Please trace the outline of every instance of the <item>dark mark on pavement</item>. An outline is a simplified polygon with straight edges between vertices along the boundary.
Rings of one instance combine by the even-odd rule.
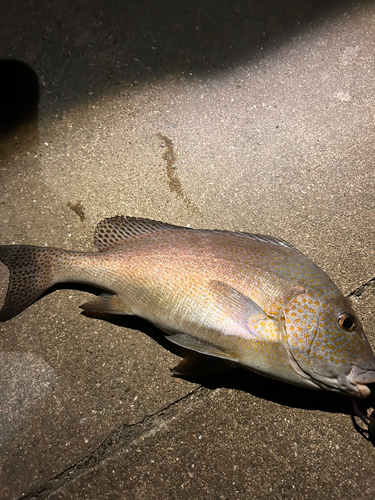
[[[364,293],[366,289],[371,289],[375,290],[375,278],[373,278],[369,280],[369,281],[358,287],[347,295],[348,298],[353,296],[358,297],[359,297]]]
[[[194,213],[198,213],[199,211],[195,205],[184,192],[180,181],[177,176],[177,170],[175,164],[177,160],[178,156],[173,146],[173,141],[166,136],[158,132],[157,136],[164,141],[164,150],[162,157],[166,161],[167,165],[166,171],[168,184],[171,191],[177,194],[186,204],[189,209]]]
[[[81,201],[79,200],[74,204],[70,202],[67,203],[67,205],[72,211],[77,214],[82,222],[85,220],[85,215],[84,206],[83,206]]]

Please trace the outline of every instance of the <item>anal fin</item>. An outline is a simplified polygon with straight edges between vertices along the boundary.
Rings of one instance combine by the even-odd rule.
[[[106,293],[103,293],[94,299],[80,306],[80,308],[87,312],[100,313],[104,313],[126,315],[131,314],[131,311],[127,310],[126,306],[117,295],[114,295]]]
[[[190,335],[182,333],[178,333],[173,335],[167,335],[168,340],[180,346],[189,350],[197,352],[197,353],[222,359],[227,361],[236,362],[238,361],[236,357],[224,351],[217,346],[206,341],[198,339]]]
[[[236,368],[238,366],[233,362],[218,358],[211,357],[192,351],[187,351],[185,356],[171,371],[173,377],[189,377],[204,376],[218,373]]]

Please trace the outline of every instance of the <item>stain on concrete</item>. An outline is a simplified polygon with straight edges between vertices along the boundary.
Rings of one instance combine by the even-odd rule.
[[[10,438],[13,433],[28,415],[28,410],[41,398],[50,391],[52,391],[58,380],[58,376],[52,367],[39,357],[32,353],[12,352],[4,352],[0,354],[0,385],[1,389],[0,408],[0,449],[4,449],[4,446]]]
[[[67,206],[75,213],[76,213],[82,222],[85,220],[85,211],[81,201],[79,200],[74,204],[70,202],[67,203]]]
[[[173,140],[162,134],[158,132],[157,136],[164,141],[164,151],[162,157],[166,162],[167,166],[166,170],[167,180],[170,190],[174,193],[185,202],[186,206],[194,213],[200,212],[196,206],[189,198],[184,192],[183,188],[179,179],[178,180],[176,163],[178,155],[174,148],[173,144]]]

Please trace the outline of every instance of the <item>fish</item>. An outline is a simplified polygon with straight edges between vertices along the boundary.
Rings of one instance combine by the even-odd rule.
[[[366,398],[372,393],[368,385],[375,382],[375,357],[361,324],[349,301],[321,268],[289,243],[275,237],[236,231],[187,228],[142,218],[118,216],[103,220],[97,225],[94,237],[97,252],[70,251],[56,248],[19,245],[0,245],[0,260],[9,267],[10,275],[7,295],[0,313],[0,321],[7,321],[27,308],[52,286],[61,283],[83,283],[100,288],[104,292],[80,307],[88,314],[101,313],[138,316],[150,322],[164,332],[169,340],[183,349],[184,357],[173,370],[173,375],[186,377],[199,373],[199,366],[208,367],[210,358],[225,369],[238,366],[271,378],[307,388],[333,391],[356,398]]]

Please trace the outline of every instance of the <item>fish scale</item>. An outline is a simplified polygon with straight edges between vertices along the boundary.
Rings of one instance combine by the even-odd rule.
[[[170,340],[185,349],[185,357],[174,369],[175,374],[185,376],[239,365],[267,376],[309,388],[330,390],[357,397],[366,397],[371,393],[367,385],[375,381],[375,358],[358,318],[349,303],[322,269],[287,242],[272,237],[239,232],[185,228],[151,220],[118,216],[100,222],[95,231],[94,240],[99,252],[95,253],[76,252],[44,247],[16,246],[0,246],[0,259],[10,268],[10,280],[6,300],[0,314],[0,321],[6,321],[22,311],[54,284],[66,282],[90,284],[103,289],[104,293],[80,307],[89,312],[137,315],[151,322],[165,332]],[[209,362],[214,358],[221,360],[221,364]]]

